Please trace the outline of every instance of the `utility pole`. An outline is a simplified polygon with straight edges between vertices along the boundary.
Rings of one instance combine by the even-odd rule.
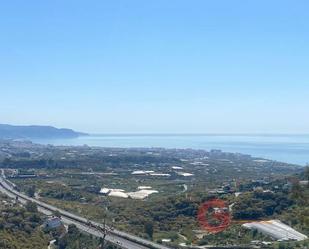
[[[99,249],[105,249],[106,241],[105,239],[108,232],[108,230],[106,224],[106,220],[104,217],[102,226],[99,226],[98,229],[102,234],[102,237],[100,237],[100,242]]]
[[[89,223],[88,225],[92,227],[101,233],[99,245],[98,249],[106,249],[107,242],[106,240],[106,236],[114,229],[113,226],[108,226],[106,223],[106,218],[104,218],[102,224],[103,225],[95,225],[90,222]]]

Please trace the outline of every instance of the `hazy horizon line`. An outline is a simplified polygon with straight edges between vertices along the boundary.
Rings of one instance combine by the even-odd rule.
[[[279,133],[273,132],[92,132],[82,131],[79,129],[71,128],[60,126],[49,124],[20,124],[0,123],[0,125],[19,126],[24,126],[28,127],[33,126],[52,127],[58,129],[70,129],[74,131],[80,133],[84,133],[79,136],[309,136],[309,132],[277,132]]]
[[[120,133],[115,132],[112,132],[108,133],[86,133],[90,136],[309,136],[309,133],[230,133],[232,132],[224,133],[225,132],[219,133],[195,133],[185,132],[181,133],[181,132],[174,133],[154,132],[145,132],[140,133],[132,132],[133,133],[127,132],[118,132]]]

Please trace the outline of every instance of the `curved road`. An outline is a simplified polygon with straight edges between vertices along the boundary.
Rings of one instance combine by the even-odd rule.
[[[63,223],[67,225],[71,224],[75,224],[79,229],[98,237],[102,237],[103,233],[97,229],[93,228],[94,227],[89,225],[92,224],[98,227],[103,227],[103,225],[86,219],[84,217],[78,216],[66,211],[45,203],[29,197],[13,189],[13,188],[9,181],[6,180],[3,170],[1,168],[0,181],[0,192],[5,194],[12,198],[16,198],[17,195],[20,202],[25,203],[29,201],[35,202],[38,206],[38,211],[47,215],[51,215],[55,211],[59,211],[61,214]],[[171,249],[169,247],[152,242],[124,232],[119,231],[114,229],[114,230],[109,231],[106,237],[106,240],[122,248],[127,249],[145,249],[149,248],[158,249]]]

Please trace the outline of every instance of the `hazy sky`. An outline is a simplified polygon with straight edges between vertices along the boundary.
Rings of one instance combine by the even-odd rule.
[[[0,2],[0,123],[21,124],[44,124],[90,132],[104,133],[115,132],[207,132],[277,132],[300,133],[309,132],[309,1],[305,0],[238,0],[199,0],[159,0],[147,1],[123,0],[95,1],[75,0],[19,1],[11,0]]]

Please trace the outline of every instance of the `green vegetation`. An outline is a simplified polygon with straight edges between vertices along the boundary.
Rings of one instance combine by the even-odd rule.
[[[0,202],[2,203],[0,207],[0,248],[7,249],[38,249],[47,248],[50,239],[49,235],[43,232],[40,226],[43,222],[43,216],[38,213],[35,204],[29,203],[24,207],[14,203],[9,199],[1,195],[0,198]]]
[[[91,236],[86,235],[80,232],[75,225],[69,225],[68,230],[68,232],[58,240],[56,244],[58,249],[78,249],[82,248],[85,249],[93,249],[98,248],[99,244],[99,239],[94,238]]]
[[[304,172],[298,166],[258,159],[243,155],[219,152],[210,152],[190,150],[142,149],[115,149],[80,147],[46,147],[42,146],[33,151],[31,155],[36,153],[36,158],[24,157],[22,151],[15,157],[3,161],[2,166],[6,167],[6,173],[22,192],[69,211],[99,222],[105,220],[116,228],[133,233],[141,237],[159,242],[170,240],[174,246],[180,243],[202,245],[217,245],[242,244],[247,245],[256,240],[261,241],[272,241],[271,239],[254,231],[247,230],[241,226],[245,221],[266,220],[278,218],[304,234],[308,234],[308,186],[300,185],[298,181],[308,179],[309,169]],[[201,228],[197,221],[197,212],[200,205],[207,200],[215,197],[223,200],[231,207],[232,223],[225,231],[215,234],[211,234]],[[143,200],[127,199],[99,194],[100,188],[122,189],[127,192],[136,191],[139,186],[149,186],[160,192],[152,195]],[[86,242],[90,237],[76,232],[63,236],[61,240],[57,240],[56,245],[69,249],[81,246],[96,246],[101,241],[93,240],[93,244]],[[162,176],[146,174],[138,175],[132,174],[133,171],[150,171],[169,175]],[[181,176],[176,166],[183,172],[187,172],[193,175],[188,177]],[[287,245],[274,242],[271,246],[275,248]],[[298,246],[296,242],[287,242],[294,246]],[[82,237],[82,242],[76,239]]]
[[[23,207],[7,197],[0,194],[0,249],[41,249],[46,248],[52,239],[56,239],[56,241],[52,248],[59,249],[97,249],[101,243],[100,239],[94,237],[80,232],[74,225],[70,225],[67,234],[62,227],[55,229],[47,229],[43,227],[43,223],[46,217],[38,212],[36,204],[29,202]],[[103,248],[110,249],[116,249],[116,247],[108,244]]]
[[[284,210],[293,205],[294,203],[293,199],[289,198],[286,193],[280,192],[263,192],[263,190],[256,190],[258,191],[249,192],[242,195],[238,199],[236,204],[233,208],[234,211],[233,214],[234,219],[238,220],[256,220],[267,217],[271,217],[275,214],[280,214]]]

